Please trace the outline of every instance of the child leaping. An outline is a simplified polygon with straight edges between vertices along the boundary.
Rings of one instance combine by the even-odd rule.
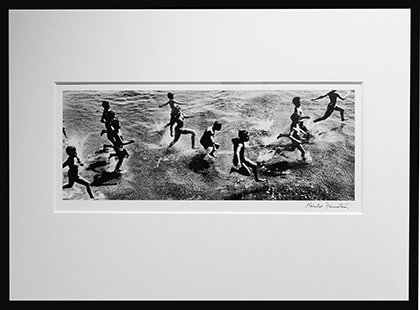
[[[309,131],[307,127],[303,124],[303,119],[310,119],[310,116],[303,116],[303,112],[301,102],[300,103],[301,98],[299,97],[295,97],[291,100],[294,105],[294,111],[293,113],[298,115],[299,117],[298,125],[301,133],[305,136],[304,137],[308,139],[311,136]],[[277,140],[278,139],[282,137],[289,137],[290,139],[290,131],[289,134],[285,134],[281,133],[277,136]]]
[[[175,131],[175,135],[173,140],[169,145],[168,147],[172,147],[179,139],[181,136],[181,134],[190,134],[191,136],[191,148],[193,149],[197,148],[195,146],[195,137],[196,135],[194,131],[190,129],[182,127],[184,126],[184,119],[187,118],[191,118],[192,116],[185,116],[181,110],[175,117],[175,119],[174,123],[176,123]]]
[[[170,135],[173,136],[173,127],[177,119],[177,117],[181,110],[180,106],[181,104],[173,100],[174,96],[173,93],[169,92],[167,95],[169,101],[166,103],[158,106],[160,107],[164,107],[164,106],[169,104],[170,108],[171,108],[170,121],[163,127],[165,128],[169,126],[170,126]]]
[[[114,170],[114,174],[120,172],[120,168],[122,164],[124,159],[129,157],[129,155],[127,151],[124,147],[124,146],[135,142],[134,141],[133,139],[129,141],[124,141],[123,138],[122,134],[120,132],[120,123],[118,119],[113,119],[111,122],[113,129],[111,133],[112,141],[113,145],[108,145],[104,144],[104,147],[113,147],[115,153],[110,155],[110,157],[117,156],[118,160],[117,164]]]
[[[314,123],[324,120],[331,116],[331,115],[334,111],[338,111],[340,112],[341,120],[343,121],[347,120],[344,117],[344,109],[338,106],[336,106],[337,101],[337,97],[338,98],[345,101],[346,97],[341,97],[337,92],[336,94],[336,90],[332,90],[326,94],[310,100],[312,101],[316,101],[316,100],[324,98],[328,96],[330,100],[329,105],[328,103],[327,109],[324,115],[318,119],[314,120]]]
[[[209,156],[216,157],[216,153],[220,146],[220,144],[214,141],[215,132],[221,130],[222,125],[220,121],[216,121],[213,125],[207,128],[204,132],[200,140],[200,142],[205,149],[209,151]]]
[[[283,149],[283,150],[279,149],[281,155],[283,151],[288,151],[292,152],[296,149],[300,150],[302,161],[306,161],[305,153],[306,155],[306,153],[302,146],[302,141],[300,135],[303,132],[299,125],[300,119],[300,117],[298,113],[293,113],[291,116],[292,123],[290,127],[290,132],[288,137],[290,138],[292,142],[291,145],[288,145],[287,148]]]

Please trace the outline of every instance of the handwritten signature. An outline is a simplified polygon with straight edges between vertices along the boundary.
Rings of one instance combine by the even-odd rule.
[[[305,208],[318,209],[349,209],[349,203],[340,202],[340,203],[321,202],[308,202],[305,207]]]

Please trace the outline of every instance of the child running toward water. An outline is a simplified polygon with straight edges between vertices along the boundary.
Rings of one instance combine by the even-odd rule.
[[[293,113],[291,116],[292,123],[290,127],[290,131],[289,136],[292,142],[290,146],[286,149],[279,151],[281,155],[284,150],[292,152],[296,149],[300,150],[301,156],[303,161],[307,161],[305,155],[306,153],[301,144],[302,144],[302,140],[301,139],[300,134],[302,130],[299,125],[300,117],[298,113]]]
[[[305,138],[309,139],[311,135],[309,131],[303,122],[303,119],[310,119],[310,116],[303,116],[302,106],[300,100],[302,99],[299,97],[295,97],[291,100],[294,105],[294,112],[292,113],[299,115],[299,120],[298,125],[301,133],[304,134]],[[277,136],[277,140],[278,139],[282,137],[289,137],[290,139],[290,134],[285,134],[281,133]]]
[[[327,109],[324,115],[318,119],[314,120],[314,123],[324,120],[331,116],[331,114],[335,111],[339,111],[341,116],[341,120],[343,121],[347,120],[344,117],[344,109],[338,106],[336,106],[337,101],[337,97],[338,98],[345,101],[346,97],[341,97],[337,92],[336,94],[336,90],[332,90],[326,94],[310,100],[312,101],[316,101],[316,100],[324,98],[328,96],[330,100],[329,105],[328,103]]]
[[[105,124],[106,129],[102,129],[101,136],[105,133],[107,133],[107,137],[112,143],[113,141],[113,135],[114,127],[113,129],[111,123],[115,118],[115,112],[110,109],[110,106],[108,101],[103,101],[102,105],[104,109],[103,112],[101,119],[101,122]]]
[[[120,168],[122,164],[124,159],[129,157],[129,155],[127,151],[124,147],[124,146],[135,142],[134,141],[133,139],[129,141],[124,141],[123,138],[122,134],[120,132],[120,127],[121,129],[120,123],[118,119],[113,119],[111,122],[113,129],[111,133],[112,141],[113,145],[104,145],[104,147],[113,147],[115,151],[115,153],[110,155],[110,157],[116,156],[118,159],[118,161],[114,171],[116,173],[120,172]]]
[[[298,124],[300,129],[304,132],[307,137],[310,135],[309,132],[309,131],[303,123],[303,119],[310,119],[310,116],[303,116],[302,105],[301,107],[300,97],[295,97],[292,100],[293,105],[294,103],[294,113],[298,114],[300,118]]]
[[[177,118],[178,114],[180,113],[181,109],[179,105],[183,105],[179,103],[174,101],[173,98],[174,98],[174,94],[170,92],[167,95],[169,101],[166,103],[158,106],[160,107],[164,107],[164,106],[169,104],[170,108],[171,108],[170,121],[163,127],[165,128],[169,126],[170,126],[170,132],[171,138],[173,135],[173,126],[175,125]]]
[[[69,168],[68,173],[69,183],[63,186],[63,189],[70,188],[72,188],[75,182],[84,185],[91,199],[95,199],[93,195],[91,190],[90,183],[78,175],[78,167],[83,165],[77,155],[76,147],[72,146],[67,146],[66,148],[66,152],[69,157],[68,158],[63,164],[64,169],[67,165]]]
[[[183,134],[190,134],[191,136],[191,145],[192,149],[195,149],[195,137],[196,135],[194,131],[190,129],[182,127],[184,126],[184,119],[186,118],[190,118],[193,116],[187,116],[181,111],[179,111],[179,112],[175,118],[175,125],[176,123],[175,131],[175,135],[173,140],[169,145],[168,147],[172,147],[179,139],[182,133]]]
[[[108,121],[109,123],[108,119],[107,114],[112,111],[110,107],[110,105],[108,101],[104,101],[102,102],[103,112],[101,118],[101,122],[106,124]]]
[[[257,164],[253,162],[245,156],[245,142],[249,141],[249,135],[248,131],[244,130],[239,130],[237,138],[233,138],[232,141],[234,148],[233,166],[236,166],[231,168],[229,174],[235,172],[245,176],[251,176],[250,167],[254,175],[255,181],[266,181],[258,177]]]
[[[213,125],[207,128],[204,132],[200,140],[200,142],[205,149],[210,151],[208,155],[214,157],[218,156],[215,154],[219,148],[221,144],[214,142],[215,131],[217,131],[221,130],[222,125],[220,121],[216,121]]]

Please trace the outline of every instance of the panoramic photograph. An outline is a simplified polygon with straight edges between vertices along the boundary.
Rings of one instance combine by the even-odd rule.
[[[62,200],[275,200],[298,201],[355,201],[355,91],[351,89],[289,90],[170,90],[138,90],[134,89],[116,90],[63,90],[62,160]]]

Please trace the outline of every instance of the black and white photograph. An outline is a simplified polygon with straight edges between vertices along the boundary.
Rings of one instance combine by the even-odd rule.
[[[257,90],[225,89],[220,85],[220,89],[206,90],[171,89],[151,90],[144,89],[104,90],[63,90],[63,129],[62,133],[63,177],[62,199],[67,200],[269,200],[303,201],[355,201],[355,89],[344,89],[267,89]]]

